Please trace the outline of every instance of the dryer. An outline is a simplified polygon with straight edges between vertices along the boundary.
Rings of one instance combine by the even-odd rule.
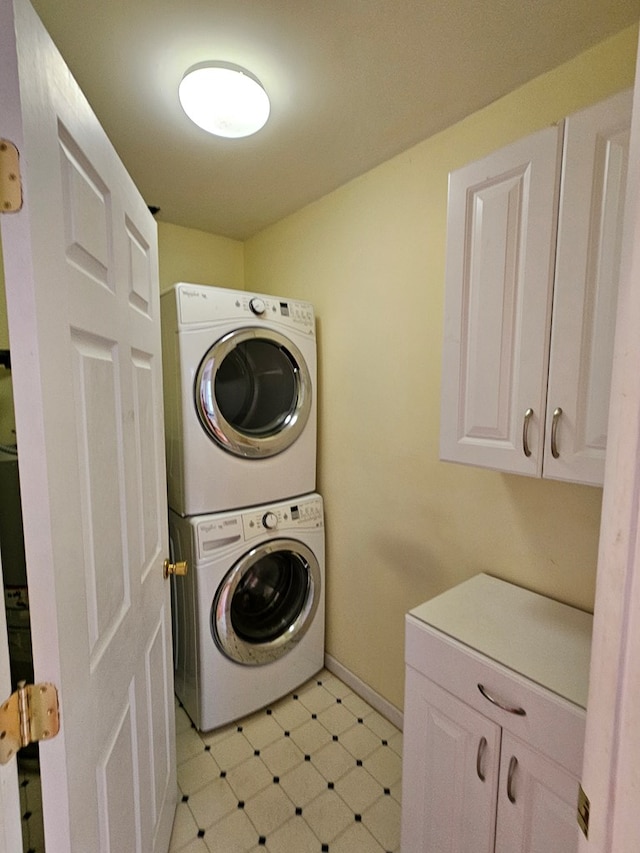
[[[308,303],[259,294],[180,282],[161,297],[168,491],[169,506],[184,517],[250,506],[313,492],[316,485],[316,348],[314,308]]]
[[[172,578],[175,691],[198,730],[204,731],[216,728],[261,708],[299,686],[324,666],[325,583],[323,503],[318,493],[295,499],[238,511],[185,518],[171,510],[169,524],[173,560],[187,560],[189,567],[188,575]]]

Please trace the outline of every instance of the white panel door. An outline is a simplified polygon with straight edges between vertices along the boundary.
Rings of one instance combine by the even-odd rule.
[[[13,141],[20,152],[24,205],[19,212],[2,215],[2,233],[33,642],[35,678],[59,685],[62,732],[40,749],[46,846],[54,853],[164,853],[168,848],[176,797],[169,585],[161,577],[168,546],[163,437],[156,225],[74,80],[27,0],[4,0],[0,6],[0,135]]]
[[[461,853],[493,853],[498,770],[500,750],[500,727],[411,668],[406,668],[404,743],[412,746],[403,757],[402,850],[408,853]]]
[[[559,127],[549,127],[450,174],[449,186],[447,256],[441,409],[440,458],[522,474],[541,476],[549,333],[553,290],[557,205],[562,133]],[[526,411],[532,410],[526,422],[527,433],[524,437]]]
[[[579,781],[563,768],[504,731],[502,742],[495,853],[575,853],[578,848],[579,829],[576,818]]]
[[[632,101],[632,91],[625,91],[569,117],[565,122],[565,132],[548,389],[545,452],[543,471],[545,477],[596,485],[603,484],[619,276],[620,268]]]

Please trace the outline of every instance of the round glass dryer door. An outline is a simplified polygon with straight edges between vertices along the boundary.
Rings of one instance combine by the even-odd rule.
[[[309,418],[312,391],[310,375],[302,353],[289,339],[274,331],[252,328],[233,331],[217,341],[204,356],[197,373],[195,383],[195,401],[198,414],[205,431],[223,448],[236,455],[249,458],[263,458],[275,455],[289,447],[301,434]]]
[[[318,562],[312,551],[301,542],[287,539],[276,539],[251,550],[232,567],[217,592],[211,608],[211,631],[216,644],[227,657],[236,662],[251,665],[265,664],[283,656],[302,638],[310,626],[317,609],[321,590],[321,576]]]

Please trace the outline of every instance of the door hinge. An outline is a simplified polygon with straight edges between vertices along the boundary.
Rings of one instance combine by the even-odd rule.
[[[588,840],[590,808],[590,801],[580,784],[579,786],[577,816],[577,822],[585,836]]]
[[[0,139],[0,212],[7,213],[19,211],[22,206],[22,189],[20,172],[19,153],[15,145],[6,139]]]
[[[32,743],[53,738],[59,731],[58,689],[51,683],[43,683],[32,685],[20,682],[17,689],[0,707],[0,764],[6,764],[21,749]]]

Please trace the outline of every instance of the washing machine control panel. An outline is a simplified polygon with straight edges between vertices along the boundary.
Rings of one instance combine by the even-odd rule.
[[[313,496],[308,498],[296,499],[289,502],[247,511],[242,514],[242,520],[245,539],[249,540],[264,535],[265,531],[271,531],[280,533],[302,529],[323,528],[323,508],[321,496]]]

